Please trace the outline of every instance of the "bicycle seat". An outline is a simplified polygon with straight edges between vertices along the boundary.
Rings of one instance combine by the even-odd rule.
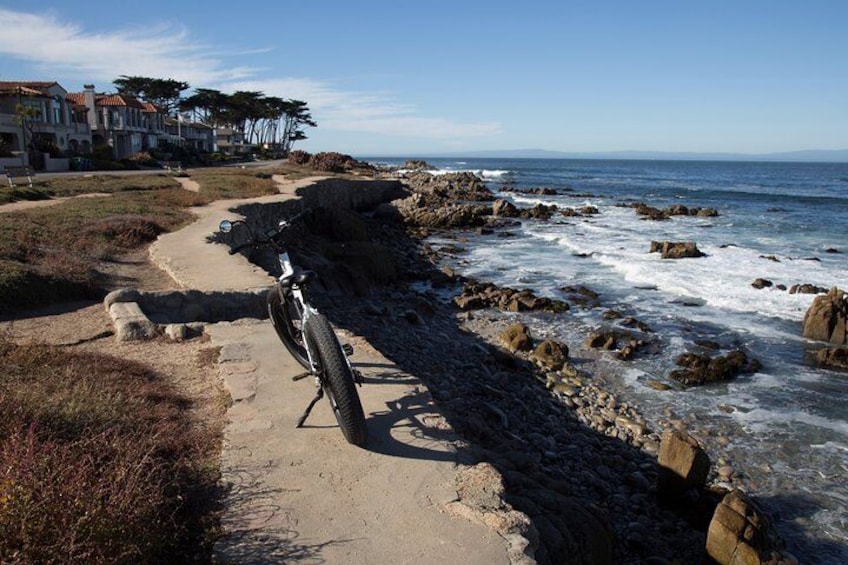
[[[280,280],[280,284],[286,287],[290,287],[294,285],[303,285],[308,283],[315,278],[316,274],[314,271],[309,270],[305,270],[295,266],[292,274]]]

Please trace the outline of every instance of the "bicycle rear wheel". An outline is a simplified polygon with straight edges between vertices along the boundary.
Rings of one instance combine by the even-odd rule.
[[[367,434],[364,412],[356,388],[353,375],[330,323],[323,315],[316,313],[308,318],[304,332],[311,351],[319,364],[319,372],[321,384],[329,400],[335,417],[347,441],[354,445],[361,446],[366,442]]]
[[[305,345],[301,323],[302,317],[295,304],[289,301],[282,301],[279,289],[275,287],[267,293],[267,305],[270,318],[278,336],[286,348],[300,365],[306,369],[310,369],[309,360]]]

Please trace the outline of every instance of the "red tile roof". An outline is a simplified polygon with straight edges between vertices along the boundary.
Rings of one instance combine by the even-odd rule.
[[[144,104],[134,98],[127,96],[116,94],[110,95],[96,95],[96,105],[101,106],[123,106],[144,109]]]
[[[68,93],[66,99],[72,102],[77,105],[85,105],[84,92],[79,92],[77,93]]]
[[[50,87],[58,84],[57,82],[37,81],[0,81],[0,90],[15,89],[19,87],[42,91]]]

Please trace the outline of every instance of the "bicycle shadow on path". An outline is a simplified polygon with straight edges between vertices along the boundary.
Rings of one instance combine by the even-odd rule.
[[[443,508],[456,499],[456,464],[462,457],[462,444],[435,409],[430,395],[416,378],[406,375],[358,336],[341,336],[354,346],[353,364],[362,371],[367,384],[359,389],[370,437],[364,450],[346,443],[326,401],[319,402],[302,428],[294,428],[298,418],[316,392],[311,379],[291,380],[302,370],[283,347],[267,319],[212,324],[207,328],[213,344],[221,347],[219,370],[233,398],[222,456],[222,482],[226,487],[222,525],[225,535],[216,545],[216,563],[433,563],[509,563],[505,541],[483,525],[451,517]]]

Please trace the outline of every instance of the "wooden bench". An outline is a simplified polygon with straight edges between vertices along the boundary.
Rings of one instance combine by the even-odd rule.
[[[18,179],[26,178],[28,187],[33,187],[33,177],[35,173],[33,169],[27,165],[25,166],[5,166],[4,171],[11,188],[15,188],[19,182]]]
[[[162,163],[166,170],[174,172],[183,172],[182,161],[166,161]]]

